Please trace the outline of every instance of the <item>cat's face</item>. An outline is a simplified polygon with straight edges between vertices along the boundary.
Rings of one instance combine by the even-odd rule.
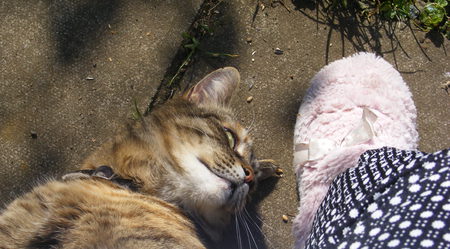
[[[211,237],[218,238],[220,231],[228,222],[233,213],[241,210],[245,204],[250,190],[254,188],[259,176],[259,166],[252,150],[252,141],[247,131],[235,118],[226,106],[234,89],[239,85],[239,74],[235,68],[225,68],[213,72],[186,93],[181,99],[173,100],[152,114],[153,118],[164,122],[164,141],[168,141],[171,145],[167,147],[174,162],[174,170],[169,170],[171,177],[162,195],[164,199],[176,203],[181,206],[191,214]]]

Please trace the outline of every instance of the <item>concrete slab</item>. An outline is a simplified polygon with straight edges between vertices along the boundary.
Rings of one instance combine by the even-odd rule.
[[[30,183],[43,176],[58,174],[66,170],[76,168],[76,164],[111,134],[121,121],[131,116],[133,99],[137,100],[142,110],[154,93],[180,43],[181,33],[187,29],[201,1],[133,1],[133,5],[126,1],[61,1],[57,3],[18,1],[0,2],[0,54],[1,62],[0,81],[0,183],[2,202],[27,189]],[[292,170],[292,134],[297,111],[310,79],[327,63],[359,51],[375,51],[397,66],[410,87],[419,112],[418,124],[421,137],[420,149],[429,152],[450,146],[449,135],[450,97],[439,86],[450,79],[443,75],[450,70],[447,53],[450,43],[401,26],[358,26],[351,17],[337,16],[333,21],[321,14],[321,8],[303,1],[285,2],[287,9],[275,1],[257,1],[229,0],[221,3],[211,11],[219,11],[220,17],[212,30],[214,34],[201,42],[203,51],[239,54],[238,58],[216,58],[200,53],[184,75],[182,87],[195,82],[213,69],[229,65],[237,67],[241,73],[242,83],[232,104],[243,123],[251,127],[259,157],[275,159],[286,172],[285,178],[265,182],[248,209],[253,220],[246,218],[255,238],[247,235],[245,225],[240,228],[242,247],[249,248],[277,248],[291,248],[293,241],[291,234],[291,221],[298,205],[295,177]],[[239,248],[236,232],[232,228],[223,242],[211,248]],[[267,3],[265,9],[261,5],[256,13],[257,2]],[[289,221],[284,223],[281,215],[288,215]],[[256,225],[261,226],[266,238],[259,231]],[[250,95],[254,99],[249,104],[246,100]],[[276,47],[284,54],[275,54]],[[255,217],[255,210],[261,218]]]
[[[194,83],[206,73],[215,68],[230,65],[237,67],[241,73],[242,84],[233,101],[233,107],[244,124],[251,126],[257,153],[260,158],[273,158],[285,169],[286,176],[276,183],[272,182],[265,183],[256,198],[257,208],[262,219],[253,218],[256,224],[261,226],[266,238],[266,243],[257,242],[259,248],[291,248],[293,241],[291,234],[292,217],[296,214],[298,202],[295,178],[292,167],[292,140],[297,111],[310,80],[320,69],[328,63],[359,51],[370,51],[378,53],[391,63],[395,65],[409,85],[418,109],[418,122],[421,139],[419,149],[428,152],[450,147],[449,135],[450,131],[450,96],[441,88],[441,84],[449,80],[444,74],[450,70],[450,62],[446,53],[449,48],[449,40],[444,40],[440,43],[425,37],[425,33],[410,30],[404,25],[392,27],[386,26],[373,26],[361,27],[350,18],[342,18],[338,20],[328,20],[321,14],[321,10],[313,6],[303,7],[284,0],[288,10],[280,4],[273,8],[268,0],[264,11],[260,5],[256,14],[257,1],[232,0],[225,2],[217,9],[222,15],[213,31],[214,35],[202,41],[202,47],[204,51],[240,54],[238,58],[213,58],[203,55],[198,56],[195,62],[185,75],[183,84]],[[241,227],[243,248],[256,248],[251,237],[247,238],[245,228]],[[258,239],[262,238],[257,228],[248,221],[253,233],[257,234]],[[229,240],[236,240],[236,231],[231,230]],[[233,241],[218,248],[233,248]],[[287,215],[289,219],[288,223],[283,222],[282,215]],[[277,48],[284,52],[280,56],[274,52]],[[248,96],[253,96],[253,102],[247,103]],[[391,27],[395,29],[395,33],[390,32]]]
[[[117,126],[132,115],[134,99],[144,109],[155,92],[182,40],[181,34],[190,26],[201,4],[202,0],[176,1],[129,1],[119,0],[35,1],[8,0],[0,2],[0,175],[1,203],[7,203],[9,199],[26,190],[38,179],[77,168],[77,164],[112,134]]]

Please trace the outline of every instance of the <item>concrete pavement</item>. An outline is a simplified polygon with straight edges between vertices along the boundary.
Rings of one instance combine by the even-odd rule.
[[[180,63],[180,58],[174,59],[182,41],[182,33],[190,29],[203,1],[99,1],[23,1],[7,0],[0,3],[0,182],[2,203],[6,204],[11,199],[29,189],[33,183],[50,175],[56,176],[76,168],[78,163],[109,136],[123,120],[131,117],[134,99],[142,111],[155,94],[169,67]],[[338,15],[333,19],[323,14],[321,7],[312,4],[284,1],[285,6],[277,1],[260,1],[228,0],[207,8],[216,15],[210,27],[210,34],[201,38],[200,51],[195,55],[179,83],[181,89],[193,83],[215,68],[232,65],[240,69],[242,84],[231,104],[244,124],[251,126],[257,154],[262,158],[275,159],[285,172],[285,178],[264,182],[249,208],[253,221],[249,224],[259,248],[290,248],[293,241],[290,231],[291,221],[298,205],[295,178],[291,165],[292,137],[296,113],[309,81],[320,68],[332,61],[362,50],[376,52],[395,65],[409,85],[417,106],[421,150],[429,152],[450,146],[450,97],[440,86],[450,79],[444,74],[450,71],[448,55],[449,42],[438,37],[413,30],[404,25],[358,25],[352,17]],[[211,246],[217,248],[238,248],[235,231],[231,229],[224,242]],[[246,235],[245,226],[240,229],[244,248],[255,248],[252,237]],[[210,57],[207,52],[238,54],[239,57]],[[287,215],[289,219],[285,224],[281,215]],[[261,225],[264,235],[253,224]],[[246,102],[250,95],[254,100]],[[259,213],[261,220],[254,216]]]

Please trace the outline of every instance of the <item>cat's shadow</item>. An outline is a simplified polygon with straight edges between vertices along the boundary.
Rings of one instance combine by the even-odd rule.
[[[228,229],[225,230],[222,240],[215,242],[208,239],[202,230],[199,235],[205,243],[208,249],[228,249],[232,248],[241,249],[248,249],[257,248],[259,249],[270,248],[266,243],[265,237],[262,230],[263,221],[258,212],[259,203],[273,191],[280,178],[273,177],[265,180],[260,184],[255,192],[251,194],[251,200],[241,212],[233,217]]]

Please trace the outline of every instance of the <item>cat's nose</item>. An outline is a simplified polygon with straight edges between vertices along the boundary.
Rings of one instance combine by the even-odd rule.
[[[253,168],[249,166],[243,166],[243,168],[245,175],[244,181],[245,183],[249,183],[253,181],[254,177],[254,175]]]

